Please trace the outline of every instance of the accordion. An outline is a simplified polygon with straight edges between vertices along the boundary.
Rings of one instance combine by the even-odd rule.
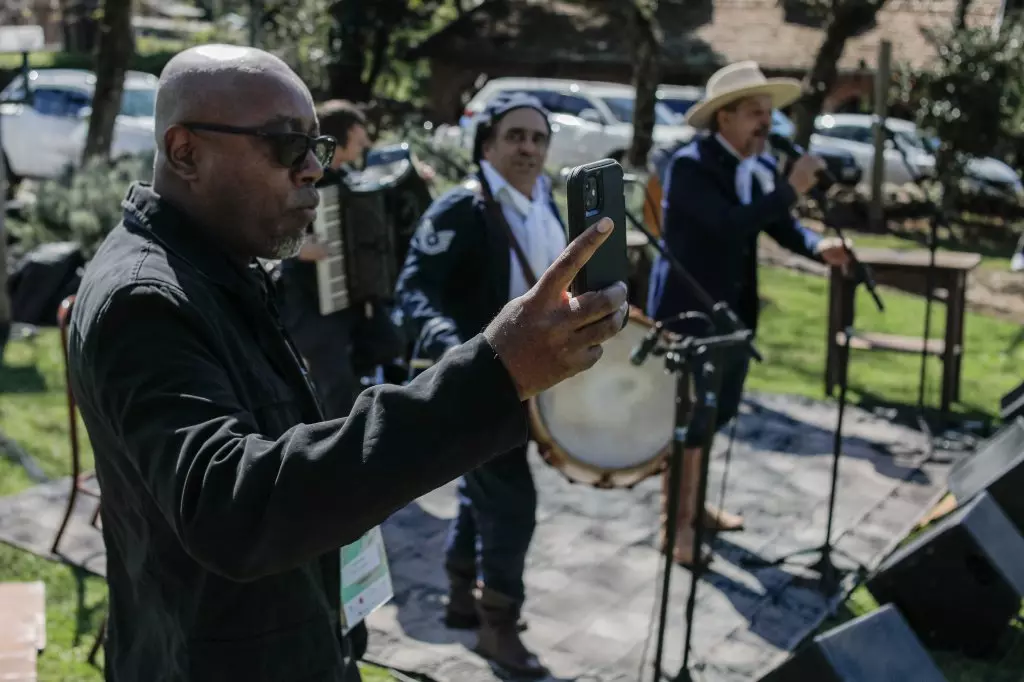
[[[328,257],[316,263],[317,285],[320,314],[325,315],[374,300],[391,298],[397,274],[394,264],[394,238],[392,228],[385,211],[383,192],[377,191],[358,191],[345,182],[320,188],[320,207],[313,225],[315,235],[328,251]]]
[[[319,308],[322,315],[360,305],[393,298],[395,284],[416,223],[432,198],[423,184],[426,195],[416,192],[417,201],[402,200],[417,183],[424,184],[413,167],[408,145],[402,144],[380,150],[368,156],[365,169],[348,174],[342,183],[320,188],[320,207],[312,227],[317,239],[326,246],[330,256],[316,264]]]

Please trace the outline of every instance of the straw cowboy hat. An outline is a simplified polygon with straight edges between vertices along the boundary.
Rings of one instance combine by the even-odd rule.
[[[789,105],[800,97],[803,89],[799,80],[787,78],[775,78],[769,79],[764,76],[756,62],[746,61],[728,65],[714,73],[708,81],[703,99],[688,110],[686,117],[686,123],[695,128],[702,129],[709,126],[714,114],[718,109],[742,98],[760,95],[770,95],[774,109]]]

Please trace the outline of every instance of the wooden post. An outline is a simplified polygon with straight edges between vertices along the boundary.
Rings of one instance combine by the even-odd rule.
[[[250,8],[249,25],[249,43],[251,47],[260,47],[261,37],[261,21],[264,9],[262,0],[250,0],[249,4]]]
[[[884,205],[882,193],[882,186],[884,175],[884,154],[887,137],[883,128],[887,116],[888,92],[891,79],[891,42],[883,39],[879,45],[879,50],[875,74],[874,112],[875,120],[873,128],[874,136],[874,149],[871,190],[870,221],[872,229],[877,231],[884,228]]]

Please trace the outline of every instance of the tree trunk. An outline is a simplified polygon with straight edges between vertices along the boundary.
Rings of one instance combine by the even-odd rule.
[[[378,26],[374,35],[369,73],[366,79],[365,84],[367,99],[371,98],[377,83],[384,70],[388,55],[387,54],[390,43],[391,34],[389,28],[384,26]]]
[[[821,113],[825,99],[838,80],[838,64],[848,39],[870,26],[885,0],[835,0],[825,31],[824,39],[804,83],[804,93],[794,106],[797,144],[807,148],[812,133],[814,120]]]
[[[366,102],[371,98],[363,78],[366,68],[366,47],[364,39],[364,31],[367,20],[364,3],[368,0],[340,0],[331,6],[332,24],[329,48],[332,54],[327,69],[330,97],[341,98],[356,102]]]
[[[87,136],[83,156],[83,163],[95,156],[108,157],[114,133],[115,122],[121,107],[125,74],[134,49],[131,20],[132,16],[132,0],[104,0],[101,30],[96,58],[96,82]]]
[[[637,169],[644,169],[653,143],[653,133],[655,122],[656,93],[660,78],[660,36],[656,18],[657,0],[649,0],[645,3],[641,0],[637,0],[637,5],[631,9],[631,32],[635,47],[633,58],[633,85],[635,89],[633,120],[633,135],[630,147],[624,160],[628,166]]]
[[[958,30],[964,30],[967,25],[967,15],[971,4],[971,0],[958,0],[957,4],[955,20],[955,28]]]
[[[96,45],[97,23],[93,16],[95,10],[98,4],[95,0],[63,0],[61,12],[64,48],[67,52],[85,53],[92,52]]]

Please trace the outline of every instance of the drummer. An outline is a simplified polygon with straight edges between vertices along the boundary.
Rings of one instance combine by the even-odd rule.
[[[758,318],[757,250],[759,234],[763,231],[788,250],[818,261],[845,267],[849,259],[840,241],[821,237],[800,225],[791,214],[798,197],[813,189],[824,163],[809,154],[798,159],[787,177],[782,175],[764,151],[773,109],[790,105],[802,94],[799,80],[765,78],[755,62],[741,62],[724,67],[710,78],[704,98],[687,112],[687,124],[706,133],[676,152],[666,168],[663,204],[663,243],[714,300],[727,302],[747,328],[756,330]],[[708,428],[718,429],[738,412],[748,366],[748,356],[744,354],[722,364],[716,424],[701,424],[697,413],[691,419],[683,465],[683,481],[675,547],[676,562],[689,566],[693,560],[692,549],[701,458],[700,440]],[[653,319],[666,320],[690,311],[706,312],[689,285],[671,271],[669,262],[659,257],[652,269],[648,313]],[[704,524],[717,531],[741,529],[742,518],[707,505]],[[669,327],[680,333],[707,334],[707,328],[675,323]]]
[[[536,98],[517,93],[492,100],[481,115],[474,142],[473,161],[480,169],[462,185],[436,198],[420,222],[396,286],[396,297],[413,331],[419,358],[436,361],[445,352],[469,338],[496,316],[509,300],[525,293],[566,247],[566,231],[554,201],[551,182],[543,173],[551,135],[548,113]],[[479,629],[477,651],[517,676],[544,677],[548,671],[520,640],[520,612],[525,596],[523,576],[527,551],[534,532],[537,496],[525,446],[490,461],[458,480],[459,508],[449,533],[445,561],[450,587],[445,623],[451,628]],[[481,585],[478,598],[474,593],[479,573]]]

